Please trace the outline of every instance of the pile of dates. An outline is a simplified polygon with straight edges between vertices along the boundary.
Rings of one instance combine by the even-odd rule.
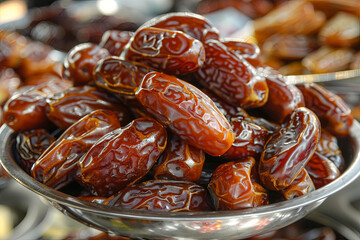
[[[287,84],[283,76],[276,71],[260,63],[259,48],[254,44],[228,39],[220,39],[218,30],[204,17],[189,13],[170,13],[152,19],[141,26],[134,32],[110,30],[104,34],[99,44],[85,43],[76,46],[68,52],[63,65],[62,78],[52,80],[18,92],[11,97],[4,106],[3,119],[6,124],[18,133],[16,139],[17,160],[20,166],[35,179],[48,186],[61,191],[71,191],[73,195],[81,199],[124,209],[134,209],[175,212],[184,211],[226,210],[252,208],[304,195],[333,181],[344,171],[346,165],[336,138],[348,135],[353,119],[350,109],[341,98],[314,83],[297,86]]]

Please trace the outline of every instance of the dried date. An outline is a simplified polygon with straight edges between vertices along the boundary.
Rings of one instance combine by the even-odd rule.
[[[198,89],[192,85],[175,77],[161,73],[155,72],[146,74],[136,93],[136,97],[143,107],[158,120],[168,127],[183,140],[196,147],[203,150],[210,155],[219,156],[226,152],[230,147],[234,140],[234,134],[231,129],[230,125],[224,116],[216,106],[211,99]]]
[[[289,186],[284,189],[280,191],[283,197],[287,200],[293,199],[300,196],[306,195],[306,194],[315,190],[315,187],[313,182],[312,179],[307,171],[308,170],[303,169],[300,173],[293,181]]]
[[[81,159],[78,164],[79,168],[77,175],[77,179],[91,190],[96,195],[109,197],[125,187],[134,183],[145,175],[150,170],[166,147],[167,139],[167,134],[165,128],[159,123],[151,118],[138,118],[125,127],[113,131],[103,136]]]
[[[16,91],[22,84],[22,82],[19,75],[11,68],[4,67],[0,66],[0,105],[3,105],[4,102],[13,95]]]
[[[134,209],[150,211],[173,212],[203,211],[210,210],[210,208],[206,201],[206,190],[202,187],[191,182],[168,180],[151,180],[149,181],[133,185],[121,190],[113,196],[107,199],[104,204],[109,206],[118,207],[124,209]]]
[[[99,47],[107,49],[110,54],[114,56],[120,56],[120,55],[124,49],[124,48],[134,34],[135,33],[127,31],[111,30],[107,30],[102,36],[102,38],[99,44]]]
[[[157,163],[153,166],[154,176],[155,179],[166,179],[184,181],[189,181],[194,182],[200,179],[201,174],[204,162],[205,162],[205,153],[201,150],[197,148],[190,145],[176,135],[172,133],[168,139],[167,146],[164,153],[160,157]]]
[[[268,96],[268,88],[264,77],[260,76],[255,68],[248,63],[245,59],[229,50],[224,44],[216,40],[209,40],[203,45],[205,46],[206,56],[205,62],[203,67],[195,73],[196,78],[200,83],[202,85],[212,91],[226,101],[236,107],[249,108],[260,107],[266,103]]]
[[[316,115],[308,109],[304,107],[295,109],[286,125],[281,128],[271,136],[266,144],[260,159],[259,168],[259,176],[263,185],[270,190],[281,190],[288,187],[300,173],[311,158],[315,151],[320,137],[320,123]]]
[[[311,84],[298,85],[298,87],[301,91],[304,97],[306,107],[312,110],[319,118],[321,122],[323,128],[336,135],[344,136],[348,134],[353,123],[353,117],[351,113],[351,108],[340,97],[321,86],[312,82]]]
[[[203,44],[199,40],[195,39],[184,33],[177,31],[148,27],[150,28],[142,28],[135,32],[135,34],[127,46],[122,55],[125,60],[137,62],[141,63],[169,74],[178,75],[185,75],[185,74],[197,71],[203,64],[205,59],[205,52]]]
[[[216,210],[230,210],[251,208],[269,204],[269,202],[266,190],[259,184],[252,179],[252,169],[255,165],[255,158],[250,157],[234,162],[230,162],[222,164],[218,167],[217,167],[212,175],[210,183],[208,185],[209,190]]]
[[[239,41],[227,39],[224,39],[220,41],[232,52],[240,55],[253,66],[255,67],[259,66],[261,62],[260,55],[260,49],[256,44],[243,41]]]
[[[34,178],[48,186],[57,189],[65,186],[74,180],[75,175],[78,169],[78,162],[81,156],[85,154],[97,141],[101,137],[107,133],[120,127],[120,123],[115,113],[108,110],[97,110],[85,116],[66,130],[56,141],[51,144],[45,152],[40,156],[31,169],[31,173]]]
[[[66,56],[64,61],[63,68],[63,76],[68,79],[74,82],[74,86],[84,85],[89,83],[93,81],[93,71],[98,61],[103,58],[110,56],[109,52],[105,49],[91,43],[84,43],[77,45],[70,50]]]
[[[64,130],[84,116],[97,109],[108,109],[116,112],[121,123],[121,125],[125,125],[131,121],[132,115],[130,111],[117,99],[112,96],[107,92],[101,91],[94,87],[86,86],[72,87],[69,90],[61,92],[45,99],[48,107],[46,117],[52,121],[55,125]]]

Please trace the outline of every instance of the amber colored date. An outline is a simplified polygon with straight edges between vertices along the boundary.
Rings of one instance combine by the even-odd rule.
[[[99,60],[106,57],[110,55],[106,49],[102,48],[97,45],[90,43],[83,43],[78,45],[77,45],[70,50],[66,56],[64,61],[63,68],[63,76],[68,79],[73,81],[75,86],[85,85],[93,81],[93,71],[96,65]]]
[[[288,187],[303,169],[315,152],[320,136],[320,123],[316,115],[311,111],[304,107],[295,109],[291,116],[287,124],[272,135],[266,144],[259,163],[259,176],[263,185],[270,190],[281,190]]]
[[[265,76],[269,91],[269,96],[267,101],[264,106],[259,109],[266,115],[266,117],[278,123],[282,123],[286,117],[287,117],[298,107],[304,107],[305,103],[304,98],[301,92],[296,86],[286,83],[284,77],[276,71],[269,67],[260,67],[258,69],[261,74]]]
[[[200,84],[212,91],[229,103],[235,106],[245,108],[252,108],[264,105],[268,97],[268,88],[264,77],[260,76],[255,68],[243,58],[233,53],[223,44],[216,40],[209,40],[203,45],[205,46],[206,56],[205,62],[203,67],[195,73],[195,75]]]
[[[25,37],[15,32],[11,32],[3,30],[0,30],[0,65],[6,67],[15,68],[19,67],[20,64],[22,60],[21,57],[23,51],[29,42]]]
[[[319,118],[321,122],[323,128],[336,135],[344,136],[348,134],[353,123],[353,118],[350,107],[340,97],[321,86],[312,82],[311,84],[298,85],[298,87],[301,91],[304,97],[305,101],[306,107],[312,110]]]
[[[343,157],[342,152],[338,144],[337,138],[325,130],[323,128],[321,131],[321,136],[319,142],[317,146],[316,152],[332,161],[339,170],[341,172],[343,172],[345,167],[345,161]]]
[[[280,191],[284,198],[287,200],[293,199],[300,196],[306,195],[306,194],[315,190],[315,187],[313,182],[307,170],[303,169],[290,185],[284,189]]]
[[[103,136],[82,158],[79,162],[79,171],[77,175],[77,179],[91,190],[95,195],[108,197],[114,194],[120,190],[134,183],[145,175],[150,170],[166,147],[167,141],[167,134],[165,128],[159,123],[151,118],[139,118],[134,120],[126,127],[117,129]]]
[[[78,162],[81,156],[85,154],[97,141],[101,137],[107,133],[120,127],[120,124],[116,114],[114,112],[107,110],[97,110],[87,115],[71,126],[54,142],[47,149],[39,158],[32,167],[31,173],[34,178],[48,186],[57,189],[63,187],[73,181],[78,168]]]
[[[259,184],[252,180],[252,169],[255,165],[255,158],[250,157],[234,162],[230,162],[222,164],[218,167],[215,170],[208,185],[209,190],[216,210],[230,210],[251,208],[269,204],[269,202],[266,190]]]
[[[158,120],[168,127],[183,140],[213,156],[219,156],[226,152],[230,147],[234,140],[234,134],[229,123],[211,99],[198,89],[192,85],[175,77],[156,72],[146,74],[139,88],[136,93],[136,97],[143,107]]]
[[[176,135],[172,133],[168,139],[167,147],[164,152],[160,157],[157,163],[153,166],[154,176],[155,179],[166,179],[184,181],[189,181],[194,182],[200,179],[201,174],[204,162],[205,162],[205,153],[201,150],[197,148],[190,145]]]
[[[124,50],[124,59],[130,61],[138,62],[159,70],[169,74],[178,75],[184,75],[198,70],[203,65],[205,58],[205,52],[203,44],[198,40],[191,37],[181,32],[177,31],[148,27],[150,28],[142,28],[137,31],[127,46],[126,50]]]
[[[115,207],[126,209],[134,209],[150,211],[173,212],[203,211],[210,210],[210,208],[206,201],[206,190],[202,187],[191,182],[168,180],[151,180],[145,182],[133,185],[121,190],[117,193],[106,200],[104,204]]]
[[[204,42],[209,39],[219,39],[219,32],[207,19],[200,15],[192,13],[181,13],[170,13],[158,16],[154,18],[143,24],[140,28],[145,28],[150,27],[159,28],[184,32],[194,38]]]
[[[260,49],[256,44],[243,41],[239,41],[227,39],[224,39],[220,41],[232,52],[240,55],[253,66],[255,67],[259,66],[261,62],[260,55]]]
[[[134,95],[136,89],[140,84],[143,78],[151,69],[145,66],[134,62],[130,62],[124,61],[117,57],[112,56],[103,59],[99,61],[94,71],[94,78],[95,84],[99,87],[103,88],[116,93],[128,95]]]
[[[120,55],[124,49],[125,46],[129,41],[134,34],[135,33],[127,31],[111,30],[107,30],[102,36],[102,38],[99,44],[98,43],[99,47],[107,49],[110,54],[114,56],[120,56]]]
[[[50,125],[50,122],[46,116],[46,97],[53,94],[63,91],[71,87],[69,83],[65,81],[52,79],[53,80],[40,85],[35,86],[31,87],[23,88],[23,91],[16,93],[8,100],[4,106],[4,112],[3,119],[5,123],[15,131],[23,131],[40,128],[45,128]]]
[[[251,122],[241,117],[236,118],[231,118],[230,124],[235,134],[235,139],[232,145],[229,149],[223,156],[230,159],[235,160],[241,158],[250,156],[258,159],[263,151],[266,142],[270,136],[270,132],[264,127]]]
[[[94,87],[86,86],[72,87],[69,90],[59,93],[47,98],[46,101],[48,107],[47,114],[48,119],[61,129],[66,129],[87,114],[98,109],[108,109],[116,112],[121,123],[121,125],[125,125],[131,121],[132,115],[130,111],[117,99],[112,96],[107,92],[101,91]]]
[[[33,165],[41,155],[56,139],[48,133],[45,129],[35,129],[16,134],[16,147],[17,153],[19,157],[18,162],[21,168],[29,174]]]
[[[309,174],[316,188],[317,189],[328,184],[338,178],[341,174],[339,170],[333,162],[326,157],[321,154],[317,152],[316,151],[310,160],[305,167],[305,168]]]

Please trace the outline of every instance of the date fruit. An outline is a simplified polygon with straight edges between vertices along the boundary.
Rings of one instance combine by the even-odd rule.
[[[315,190],[315,187],[313,182],[307,170],[303,169],[300,173],[289,186],[284,189],[280,191],[284,198],[287,200],[293,199],[300,196],[306,195],[306,194]]]
[[[228,150],[233,142],[235,136],[231,129],[230,125],[224,116],[216,106],[213,101],[197,88],[190,84],[175,77],[161,73],[155,72],[146,74],[136,93],[136,97],[143,107],[159,121],[168,127],[183,140],[213,156],[220,156]]]

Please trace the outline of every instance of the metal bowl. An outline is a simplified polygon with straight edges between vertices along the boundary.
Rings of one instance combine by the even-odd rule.
[[[355,180],[360,173],[360,154],[359,150],[360,142],[360,124],[355,122],[348,137],[340,140],[340,146],[348,165],[346,171],[335,181],[309,194],[290,200],[250,209],[229,211],[187,212],[173,213],[153,212],[118,209],[103,205],[81,200],[48,187],[38,182],[26,173],[17,165],[14,155],[14,133],[8,126],[4,125],[0,128],[0,136],[3,140],[0,144],[0,158],[4,167],[15,180],[31,190],[47,199],[51,204],[64,213],[85,224],[95,228],[119,235],[135,238],[160,239],[174,239],[178,238],[185,239],[239,239],[264,233],[284,227],[304,217],[316,208],[329,196],[340,190]]]

